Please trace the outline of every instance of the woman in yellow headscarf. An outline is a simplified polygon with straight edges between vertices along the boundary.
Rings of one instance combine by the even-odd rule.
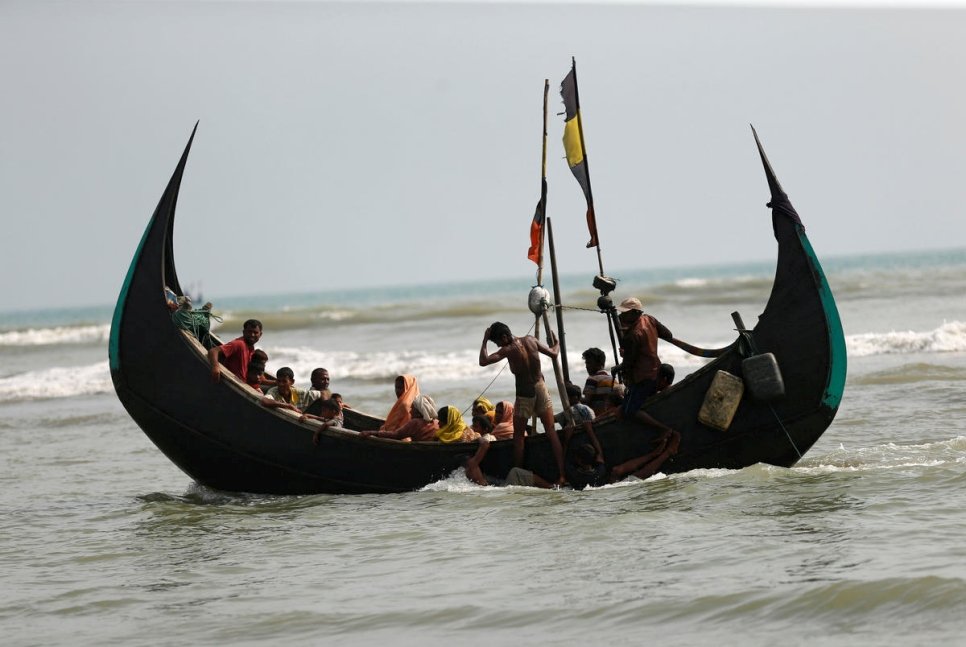
[[[460,442],[468,442],[478,439],[479,435],[466,425],[460,412],[456,407],[448,406],[439,410],[438,414],[439,420],[439,429],[436,433],[437,439],[441,442],[447,443]]]
[[[384,424],[380,427],[380,431],[395,431],[411,420],[411,408],[414,400],[419,394],[419,390],[415,376],[411,375],[400,375],[395,378],[395,389],[397,400],[388,413]]]
[[[473,416],[485,416],[489,418],[490,422],[496,424],[495,417],[495,406],[486,398],[481,396],[474,401],[471,410]]]

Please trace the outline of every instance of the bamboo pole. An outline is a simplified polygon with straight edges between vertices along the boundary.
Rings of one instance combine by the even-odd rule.
[[[542,140],[541,173],[541,200],[544,210],[544,222],[546,222],[546,194],[545,190],[546,178],[547,140],[549,79],[545,79],[545,83],[543,97],[543,117]],[[538,286],[542,286],[543,274],[543,261],[544,231],[541,227],[539,246],[540,252],[537,273],[536,277]],[[537,316],[534,326],[534,337],[538,339],[540,334],[540,318]],[[537,417],[535,412],[531,421],[531,426],[535,433],[537,428]]]
[[[564,379],[569,383],[569,371],[566,352],[566,345],[561,304],[561,299],[558,275],[557,271],[555,249],[551,220],[548,216],[546,220],[547,234],[551,265],[552,280],[554,293],[554,301],[557,305],[556,310],[556,314],[561,355],[561,361]]]

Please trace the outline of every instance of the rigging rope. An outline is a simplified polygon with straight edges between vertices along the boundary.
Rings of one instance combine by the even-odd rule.
[[[210,338],[210,320],[214,320],[220,324],[223,320],[220,316],[211,313],[210,309],[192,310],[180,308],[172,313],[172,319],[177,326],[192,333],[199,341],[207,347],[206,338]]]

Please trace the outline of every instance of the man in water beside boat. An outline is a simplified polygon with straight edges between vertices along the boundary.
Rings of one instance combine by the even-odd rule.
[[[208,357],[211,368],[211,380],[217,383],[221,380],[222,364],[243,381],[247,383],[247,370],[257,343],[262,335],[262,323],[252,318],[244,322],[242,336],[219,346],[212,347],[208,352]]]
[[[569,453],[563,467],[567,482],[574,490],[582,490],[588,487],[598,487],[623,480],[630,476],[645,480],[657,473],[665,461],[677,453],[681,435],[672,430],[658,438],[654,449],[647,454],[627,460],[608,469],[605,463],[603,450],[593,427],[593,412],[585,405],[577,403],[571,408],[580,414],[573,417],[581,423],[581,429],[585,435]],[[551,483],[534,472],[518,467],[512,468],[504,480],[485,474],[481,465],[488,452],[490,436],[482,436],[477,452],[463,461],[464,472],[471,481],[484,486],[505,486],[514,485],[547,489],[558,487],[560,483]],[[573,389],[574,402],[581,389],[572,383],[568,388],[568,397]],[[576,430],[569,426],[565,431],[567,445]]]
[[[506,479],[501,479],[487,475],[482,471],[481,464],[489,450],[491,437],[484,436],[479,439],[478,449],[475,454],[465,458],[462,465],[467,478],[476,483],[483,486],[496,486],[500,487],[513,485],[529,487],[554,488],[557,484],[548,482],[532,472],[519,467],[513,467],[509,472]]]
[[[598,487],[623,480],[631,476],[645,480],[657,473],[666,460],[677,453],[680,440],[679,434],[674,433],[661,437],[652,451],[642,456],[631,459],[607,469],[601,447],[591,426],[588,431],[586,440],[580,442],[569,455],[565,468],[567,482],[576,490],[582,490],[588,487]],[[556,488],[560,484],[549,482],[533,472],[519,467],[512,468],[504,480],[485,474],[481,465],[489,450],[490,438],[485,436],[480,438],[477,452],[463,461],[462,465],[467,478],[481,486],[508,486],[513,485],[546,489]]]
[[[535,414],[539,417],[550,440],[559,473],[558,484],[565,483],[562,447],[553,421],[553,405],[541,370],[540,353],[555,359],[559,352],[559,343],[554,334],[552,347],[548,347],[533,336],[517,337],[513,336],[508,326],[501,322],[495,322],[485,330],[479,357],[479,366],[487,366],[506,359],[515,378],[516,388],[516,401],[513,408],[514,441],[514,465],[521,468],[523,464],[525,447],[524,440],[527,420]],[[487,346],[490,340],[500,347],[493,353],[488,355]]]

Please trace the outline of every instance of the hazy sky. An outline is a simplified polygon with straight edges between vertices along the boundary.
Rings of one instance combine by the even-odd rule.
[[[941,10],[764,6],[568,3],[127,2],[0,2],[0,208],[3,224],[3,310],[114,302],[138,241],[197,118],[201,121],[179,202],[175,249],[182,284],[202,280],[206,296],[309,291],[338,287],[534,275],[526,256],[529,223],[538,197],[543,79],[550,78],[549,205],[563,271],[595,273],[597,256],[587,250],[582,197],[562,157],[559,84],[576,55],[587,148],[606,271],[617,276],[625,269],[771,259],[775,251],[765,204],[768,194],[748,125],[755,126],[820,255],[963,247],[966,234],[966,9]]]

